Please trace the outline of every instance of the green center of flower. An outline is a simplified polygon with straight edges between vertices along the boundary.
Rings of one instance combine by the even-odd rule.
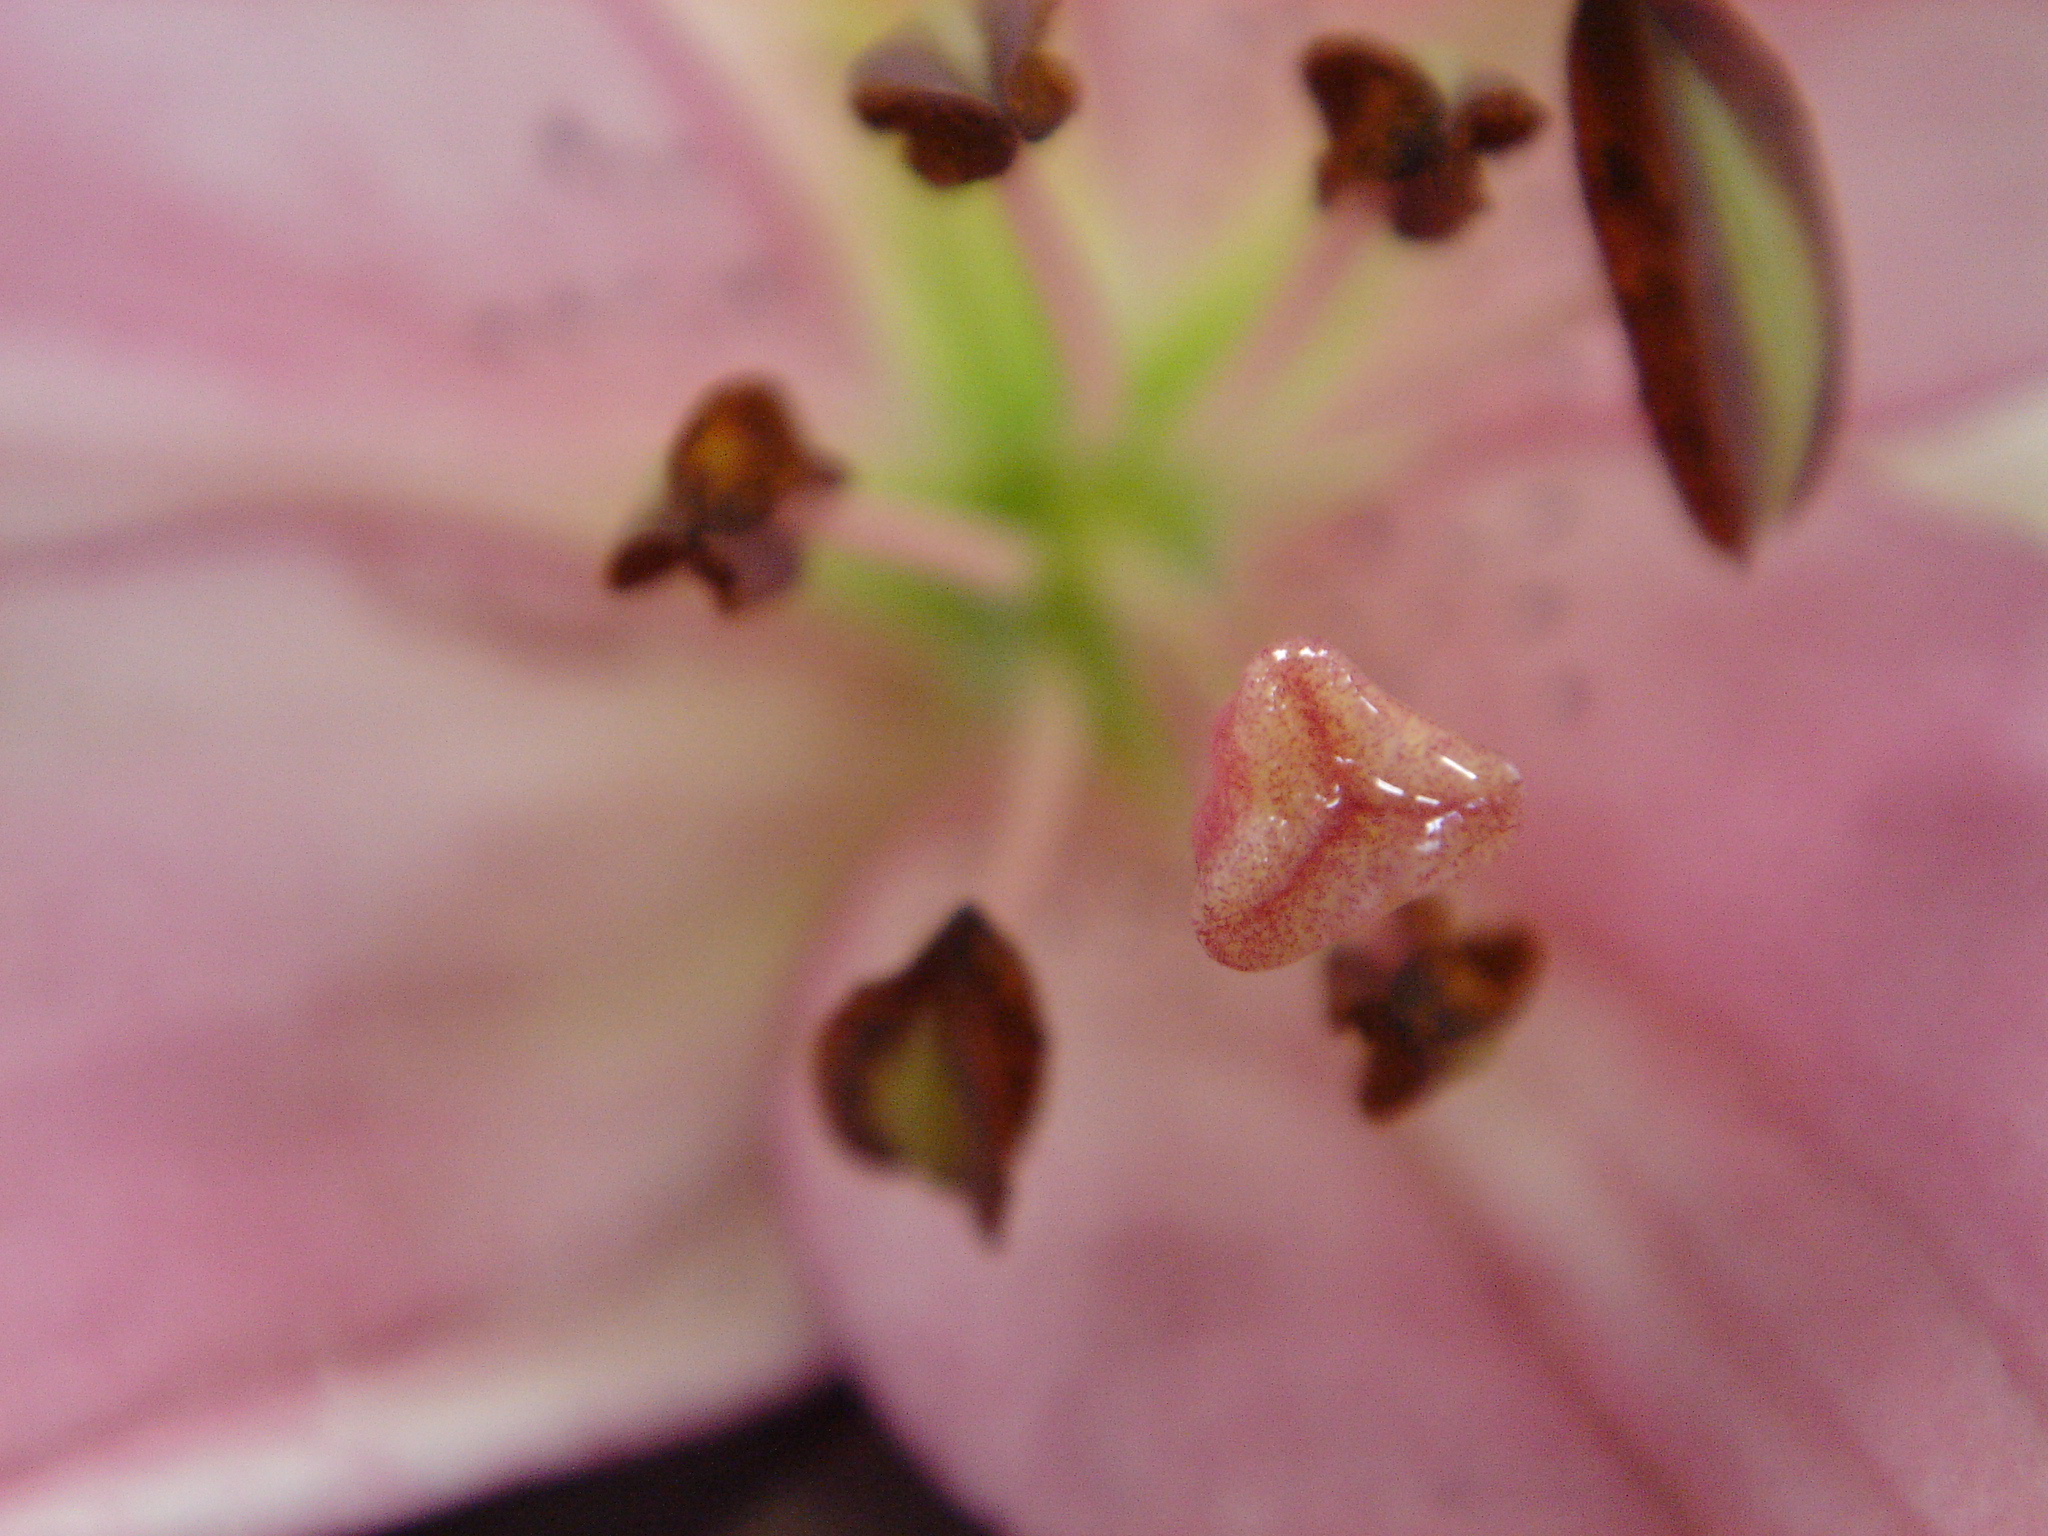
[[[896,222],[921,308],[913,331],[942,447],[913,459],[870,464],[863,483],[884,494],[936,505],[1014,537],[1028,549],[1032,574],[1021,592],[997,596],[827,549],[816,566],[821,593],[905,625],[933,648],[951,675],[970,685],[1007,684],[1025,663],[1049,658],[1080,683],[1100,738],[1116,757],[1142,753],[1157,731],[1130,658],[1133,617],[1118,591],[1135,578],[1184,588],[1191,604],[1213,598],[1225,505],[1179,449],[1178,427],[1227,348],[1230,316],[1201,315],[1212,337],[1190,338],[1185,323],[1105,361],[1124,384],[1107,431],[1079,419],[1080,381],[999,191],[987,185],[915,199]]]

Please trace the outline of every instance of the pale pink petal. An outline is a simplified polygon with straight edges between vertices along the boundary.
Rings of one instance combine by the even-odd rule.
[[[1287,565],[1275,622],[1326,633],[1422,708],[1511,752],[1528,776],[1527,827],[1486,904],[1532,922],[1556,957],[1535,1006],[1482,1071],[1388,1131],[1353,1106],[1357,1054],[1322,1021],[1313,965],[1247,979],[1205,965],[1176,912],[1187,877],[1129,814],[1102,813],[1070,847],[1060,884],[1017,933],[1045,998],[1050,1083],[999,1244],[984,1244],[957,1200],[851,1160],[821,1130],[800,1072],[784,1098],[791,1194],[821,1292],[863,1378],[936,1469],[1019,1536],[1090,1530],[1148,1533],[2006,1532],[2027,1530],[2048,1494],[2048,1119],[2048,929],[2048,567],[2024,548],[1847,503],[1822,508],[1748,579],[1645,509],[1656,470],[1584,448],[1541,459],[1471,455],[1464,474],[1323,536]],[[804,999],[812,1019],[852,980],[895,964],[972,881],[973,846],[960,839],[879,865],[820,955]]]
[[[0,250],[0,423],[14,460],[71,453],[205,463],[217,488],[224,457],[245,482],[420,484],[607,531],[706,382],[732,370],[800,374],[798,407],[845,431],[863,369],[858,314],[768,135],[685,26],[653,4],[584,0],[467,0],[427,7],[250,6],[237,3],[78,5],[49,0],[9,7],[0,27],[0,182],[10,219]]]
[[[1518,453],[1473,451],[1437,485],[1325,532],[1311,570],[1350,572],[1312,599],[1293,559],[1281,606],[1293,624],[1317,623],[1424,708],[1510,751],[1527,776],[1527,821],[1502,873],[1642,993],[1713,1021],[1713,1037],[1750,1082],[1911,1224],[2034,1389],[2048,1381],[2048,1126],[2038,1110],[2048,1079],[2043,1027],[2048,929],[2048,563],[2020,537],[1956,530],[1845,492],[1824,500],[1755,572],[1725,568],[1676,523],[1654,516],[1655,470],[1588,448]]]
[[[2040,377],[2048,352],[2048,177],[2042,176],[2037,135],[2028,128],[2048,117],[2048,10],[2024,0],[1876,0],[1763,0],[1748,9],[1790,61],[1809,100],[1832,179],[1845,248],[1854,325],[1851,362],[1856,401],[1868,410],[1902,416]]]
[[[886,668],[802,620],[723,625],[695,592],[628,608],[602,594],[580,553],[429,512],[332,502],[209,506],[11,554],[0,568],[6,732],[0,746],[0,1360],[0,1529],[229,1532],[319,1528],[382,1516],[733,1411],[806,1367],[814,1338],[763,1213],[757,1127],[771,1043],[762,1024],[814,904],[906,776],[885,743],[928,760]]]

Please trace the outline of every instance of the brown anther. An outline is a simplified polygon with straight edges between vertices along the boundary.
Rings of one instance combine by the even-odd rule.
[[[619,591],[643,585],[683,566],[709,583],[722,611],[737,612],[786,590],[799,575],[802,551],[790,517],[806,499],[839,483],[843,476],[838,464],[808,448],[775,386],[759,379],[735,379],[714,388],[678,436],[670,452],[662,497],[632,528],[613,555],[607,572],[609,584]]]
[[[1816,477],[1836,425],[1842,386],[1844,301],[1820,158],[1795,81],[1768,45],[1725,0],[1579,0],[1568,46],[1568,74],[1581,184],[1635,361],[1640,395],[1686,509],[1707,540],[1738,557],[1793,511]]]
[[[951,59],[929,28],[913,21],[869,50],[853,67],[851,87],[852,108],[867,127],[904,134],[906,159],[919,176],[936,187],[951,187],[1000,175],[1009,168],[1023,143],[1044,140],[1066,120],[1078,102],[1078,89],[1068,67],[1041,48],[1055,0],[982,0],[976,14],[984,57],[970,60]]]
[[[816,1079],[829,1121],[851,1149],[883,1165],[906,1167],[967,1199],[986,1238],[997,1235],[1008,1194],[1010,1165],[1030,1121],[1042,1075],[1045,1044],[1033,991],[1020,953],[972,904],[958,910],[906,970],[856,989],[825,1027],[816,1049]]]
[[[1370,1051],[1361,1096],[1367,1115],[1382,1120],[1404,1110],[1485,1051],[1525,1005],[1541,970],[1541,951],[1532,934],[1517,925],[1461,932],[1442,903],[1425,898],[1395,912],[1387,942],[1377,947],[1343,946],[1330,950],[1325,965],[1330,1018],[1335,1028],[1358,1030]]]
[[[1486,204],[1478,156],[1471,150],[1455,145],[1432,164],[1392,182],[1389,189],[1389,215],[1397,234],[1418,241],[1441,241],[1456,235]]]
[[[1543,106],[1512,82],[1493,81],[1470,90],[1454,113],[1453,135],[1481,154],[1497,153],[1519,147],[1534,137],[1548,121]]]
[[[1514,148],[1538,132],[1545,118],[1540,106],[1511,83],[1491,81],[1471,93],[1453,111],[1434,82],[1411,61],[1383,45],[1353,38],[1327,36],[1312,43],[1302,58],[1303,76],[1331,139],[1317,170],[1317,194],[1323,205],[1351,192],[1385,205],[1396,232],[1410,239],[1432,241],[1450,238],[1486,205],[1477,156]]]
[[[1415,64],[1384,46],[1358,39],[1327,37],[1312,41],[1302,60],[1302,74],[1331,138],[1317,177],[1319,193],[1325,204],[1346,187],[1387,181],[1416,172],[1442,158],[1448,143],[1447,109],[1441,91]]]

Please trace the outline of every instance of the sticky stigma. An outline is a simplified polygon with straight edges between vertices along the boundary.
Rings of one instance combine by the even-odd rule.
[[[1291,963],[1364,927],[1396,906],[1465,877],[1500,851],[1520,824],[1521,777],[1507,760],[1428,721],[1377,688],[1333,648],[1298,640],[1272,648],[1253,660],[1216,727],[1211,748],[1211,782],[1196,817],[1194,921],[1198,937],[1213,958],[1238,970],[1264,970]]]

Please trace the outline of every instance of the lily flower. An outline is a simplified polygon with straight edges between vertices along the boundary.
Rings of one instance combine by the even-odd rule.
[[[0,1532],[268,1533],[356,1528],[730,1420],[843,1363],[940,1480],[1007,1533],[2000,1531],[2029,1529],[2048,1494],[2048,557],[2044,557],[2048,21],[2030,0],[1762,0],[1743,9],[1804,98],[1847,277],[1849,384],[1825,471],[1779,456],[1772,495],[1713,503],[1644,427],[1671,399],[1630,356],[1574,164],[1564,0],[1120,0],[941,8],[909,26],[897,5],[520,0],[427,7],[34,2],[0,16],[5,528],[0,676]],[[1210,771],[1291,751],[1254,685],[1304,654],[1367,742],[1473,742],[1520,771],[1519,832],[1487,869],[1457,858],[1372,886],[1380,905],[1461,879],[1377,928],[1350,883],[1280,900],[1338,960],[1233,970],[1197,940],[1189,824]],[[1463,127],[1378,161],[1304,60],[1392,58]],[[1394,1030],[1389,975],[1488,1018],[1442,1058]],[[1530,109],[1496,155],[1478,100]],[[1416,1083],[1374,1095],[1387,1063],[1412,1046]]]

